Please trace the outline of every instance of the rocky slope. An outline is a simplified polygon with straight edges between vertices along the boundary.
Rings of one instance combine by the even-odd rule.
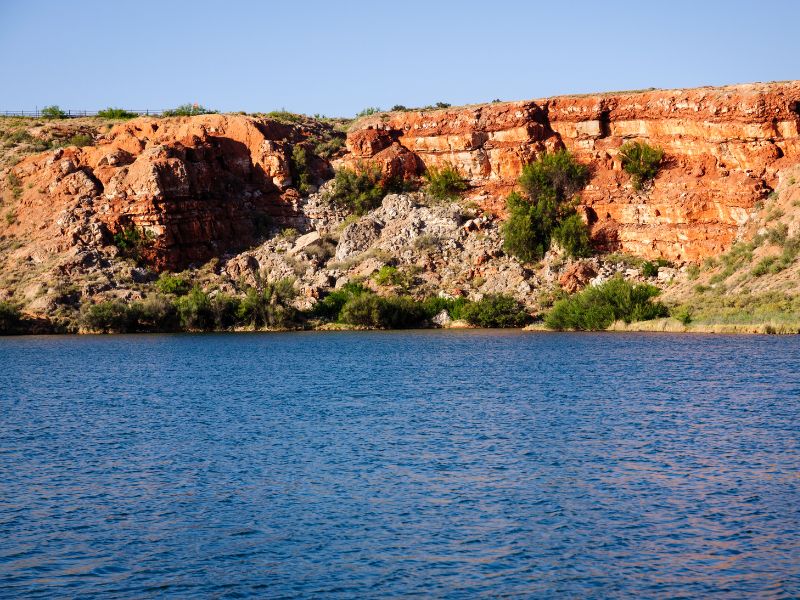
[[[472,195],[482,206],[502,213],[504,196],[514,185],[522,166],[544,151],[566,148],[594,170],[591,181],[582,194],[582,203],[597,242],[607,250],[620,250],[651,258],[662,257],[674,261],[699,260],[728,249],[756,203],[766,197],[776,185],[780,171],[800,162],[800,81],[684,90],[667,90],[566,97],[520,102],[498,103],[424,112],[400,112],[380,114],[359,121],[348,134],[348,163],[375,162],[392,174],[408,175],[421,172],[426,166],[450,162],[468,177],[473,188]],[[667,161],[651,187],[640,192],[633,189],[617,157],[621,144],[636,138],[664,148]]]
[[[159,271],[188,269],[187,276],[211,292],[240,294],[259,281],[295,277],[299,308],[306,308],[349,281],[360,280],[381,294],[407,293],[419,298],[435,295],[476,299],[492,292],[513,295],[534,314],[562,295],[617,274],[659,284],[672,305],[710,302],[709,294],[764,292],[797,295],[798,263],[792,245],[800,236],[798,103],[800,82],[783,83],[559,98],[428,111],[384,113],[358,120],[348,131],[346,152],[320,152],[320,143],[340,139],[331,124],[308,119],[291,122],[241,115],[212,115],[164,119],[142,118],[120,123],[75,122],[14,124],[0,159],[3,199],[0,233],[0,301],[10,300],[32,315],[74,328],[80,304],[114,298],[130,301],[150,297]],[[581,212],[590,224],[598,257],[568,262],[556,248],[539,264],[523,264],[503,253],[501,231],[505,196],[513,189],[522,166],[544,152],[566,147],[591,169],[591,181],[581,195]],[[469,179],[470,189],[457,204],[436,203],[422,191],[387,196],[379,208],[357,219],[324,200],[335,167],[378,163],[386,175],[414,180],[427,166],[452,163]],[[616,155],[624,140],[643,139],[666,150],[666,162],[653,183],[640,191],[634,190]],[[75,140],[75,134],[89,137],[90,145],[60,147],[36,154],[43,135]],[[664,258],[673,263],[648,280],[642,269],[642,258]],[[379,285],[374,275],[387,264],[398,270],[400,281]],[[133,251],[122,242],[131,231],[143,232]],[[736,269],[717,258],[736,253]],[[742,255],[740,247],[754,240],[759,243]]]

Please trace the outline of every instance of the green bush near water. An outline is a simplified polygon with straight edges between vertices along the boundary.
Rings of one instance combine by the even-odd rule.
[[[656,287],[645,284],[633,284],[621,278],[617,277],[597,286],[590,286],[572,297],[556,302],[552,310],[545,316],[545,323],[548,328],[559,330],[604,330],[617,320],[622,320],[628,323],[668,316],[668,309],[661,303],[652,301],[660,292]]]
[[[522,327],[530,321],[530,316],[513,297],[501,294],[489,294],[479,301],[465,305],[461,311],[462,318],[472,324],[480,327],[495,328]]]
[[[20,311],[16,306],[9,302],[5,301],[0,302],[0,335],[8,335],[16,333],[19,331],[21,325],[22,319]]]

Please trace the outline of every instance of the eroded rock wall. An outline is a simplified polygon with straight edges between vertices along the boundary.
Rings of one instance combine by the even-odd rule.
[[[592,169],[592,179],[580,198],[597,244],[607,250],[618,249],[647,257],[663,257],[673,260],[698,260],[727,250],[757,205],[774,187],[779,171],[800,162],[800,82],[794,82],[564,97],[532,101],[489,104],[425,112],[398,112],[375,115],[361,120],[349,131],[347,143],[349,153],[343,163],[376,162],[392,175],[419,174],[426,166],[452,162],[471,183],[471,196],[486,208],[503,212],[505,195],[512,190],[523,166],[544,152],[567,148]],[[617,156],[620,146],[628,140],[641,140],[664,148],[666,156],[662,169],[652,184],[639,192],[635,191]]]
[[[301,127],[264,119],[225,115],[208,115],[197,117],[163,119],[139,118],[116,126],[92,147],[60,149],[27,158],[14,168],[22,192],[12,233],[21,238],[39,241],[44,251],[65,252],[82,233],[70,229],[63,216],[80,208],[104,225],[110,237],[131,226],[145,232],[148,239],[142,250],[148,262],[159,268],[181,268],[193,262],[201,262],[230,249],[242,249],[253,242],[264,227],[298,218],[298,193],[292,186],[292,146],[305,141],[307,134]],[[312,175],[321,181],[332,175],[328,163],[314,157],[310,164]]]

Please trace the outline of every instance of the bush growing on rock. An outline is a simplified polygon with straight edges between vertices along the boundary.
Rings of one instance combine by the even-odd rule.
[[[361,165],[358,169],[341,168],[336,171],[334,179],[333,189],[329,197],[330,201],[346,207],[358,215],[362,215],[378,207],[387,191],[383,183],[380,167],[376,165],[366,166]]]
[[[508,219],[503,227],[504,249],[510,254],[526,262],[531,262],[541,259],[550,247],[551,241],[556,236],[571,256],[579,256],[589,254],[588,230],[575,211],[574,197],[588,182],[589,173],[588,168],[580,164],[565,150],[551,154],[547,154],[523,168],[519,181],[523,193],[512,192],[507,199]]]
[[[479,301],[467,304],[461,309],[461,317],[473,325],[489,328],[521,327],[530,321],[530,316],[524,309],[519,302],[510,296],[502,294],[488,294]]]
[[[426,182],[425,191],[432,197],[437,200],[444,201],[450,201],[457,200],[460,196],[468,187],[466,181],[452,164],[445,164],[441,167],[429,166],[423,176]]]
[[[597,286],[592,286],[569,298],[556,302],[553,308],[545,317],[545,323],[549,328],[559,330],[571,329],[576,330],[604,330],[617,320],[628,322],[648,320],[669,315],[666,306],[659,302],[652,301],[660,292],[656,287],[646,284],[633,284],[621,278],[617,277]]]
[[[175,275],[165,272],[161,274],[156,282],[156,286],[159,291],[164,294],[172,294],[178,296],[182,296],[188,293],[191,288],[189,281],[185,278],[179,275]]]
[[[578,214],[573,214],[563,220],[553,231],[553,238],[566,252],[570,257],[585,257],[591,255],[591,246],[587,226]]]
[[[663,150],[657,147],[653,147],[644,142],[635,141],[626,143],[621,146],[619,151],[622,162],[623,169],[631,175],[631,179],[634,189],[641,190],[646,182],[655,178],[659,170],[664,154]]]
[[[142,251],[145,250],[152,241],[151,235],[143,229],[140,229],[134,226],[130,226],[115,234],[113,238],[115,244],[123,256],[130,258],[138,262],[141,258]]]
[[[305,147],[301,145],[297,144],[293,147],[290,164],[293,183],[298,191],[304,195],[309,193],[312,183],[312,177],[309,164],[310,157]]]

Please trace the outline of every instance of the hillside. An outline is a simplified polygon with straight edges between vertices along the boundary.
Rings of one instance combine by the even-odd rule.
[[[350,124],[345,138],[345,123],[290,115],[215,115],[111,121],[99,119],[59,120],[0,119],[2,195],[0,227],[0,301],[18,307],[38,331],[86,329],[85,313],[92,305],[115,300],[127,305],[166,300],[176,295],[165,288],[163,273],[175,273],[212,300],[218,296],[238,298],[282,280],[293,280],[292,310],[311,311],[333,292],[353,282],[381,296],[474,301],[495,293],[512,297],[535,319],[566,294],[619,275],[631,281],[653,283],[663,289],[662,300],[683,320],[652,321],[647,327],[792,331],[798,328],[798,250],[800,246],[800,82],[784,82],[686,90],[656,90],[374,114]],[[516,188],[523,165],[563,148],[589,169],[588,183],[580,190],[578,212],[589,228],[594,256],[574,260],[556,245],[539,260],[522,262],[504,250],[505,198]],[[371,164],[394,189],[384,188],[384,199],[359,215],[330,198],[337,169],[369,170]],[[638,190],[621,164],[620,147],[635,139],[663,149],[664,157],[657,175]],[[465,180],[466,188],[448,202],[430,196],[423,176],[428,168],[453,166]]]

